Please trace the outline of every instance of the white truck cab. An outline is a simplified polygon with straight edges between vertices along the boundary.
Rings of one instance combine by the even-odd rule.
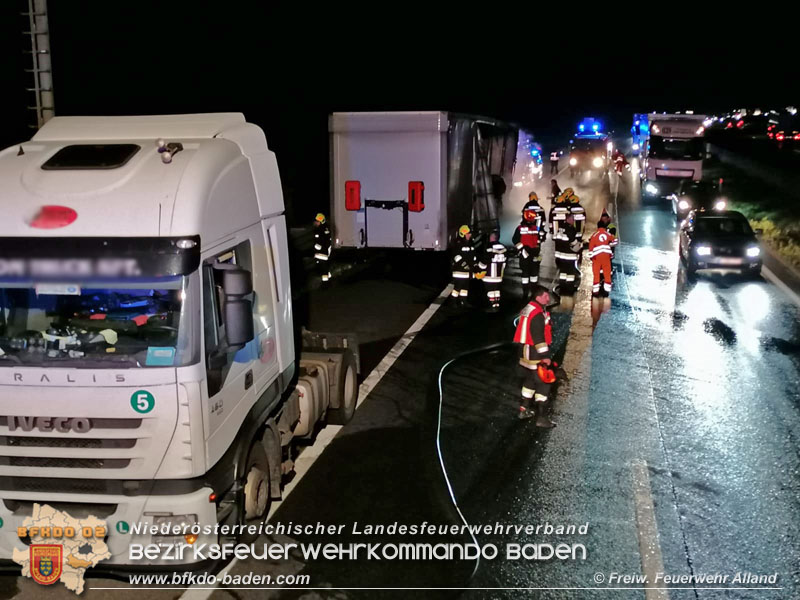
[[[704,152],[704,115],[684,114],[666,114],[652,113],[647,116],[648,128],[644,133],[641,151],[643,164],[641,171],[643,195],[664,197],[675,191],[682,180],[692,180],[697,181],[702,178],[702,168]]]
[[[108,522],[110,559],[99,566],[128,564],[128,544],[174,542],[172,538],[126,533],[134,523],[243,523],[263,520],[270,498],[279,498],[282,469],[287,467],[285,449],[293,437],[308,436],[325,413],[343,422],[353,415],[357,390],[354,358],[348,349],[309,356],[297,376],[286,223],[277,163],[262,130],[237,113],[127,117],[54,117],[28,142],[0,151],[0,452],[0,559],[10,559],[14,548],[24,547],[15,532],[37,502],[66,510],[75,518],[91,514]],[[201,535],[199,543],[217,543],[218,535]]]

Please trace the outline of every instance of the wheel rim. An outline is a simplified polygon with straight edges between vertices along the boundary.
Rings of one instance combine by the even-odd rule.
[[[245,489],[245,519],[249,520],[261,517],[265,512],[269,496],[269,489],[267,473],[254,465],[248,473]]]

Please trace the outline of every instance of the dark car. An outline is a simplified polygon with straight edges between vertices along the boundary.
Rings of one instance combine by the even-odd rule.
[[[681,226],[679,248],[680,257],[689,274],[693,275],[698,269],[711,269],[738,270],[744,274],[759,275],[762,265],[761,250],[755,234],[746,218],[741,213],[734,211],[704,212],[691,211]]]
[[[673,211],[679,220],[684,219],[691,210],[705,211],[724,211],[727,207],[727,201],[722,195],[718,183],[713,181],[698,181],[684,180],[679,185],[676,191],[669,196]]]

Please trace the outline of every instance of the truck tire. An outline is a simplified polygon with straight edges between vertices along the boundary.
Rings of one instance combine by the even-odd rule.
[[[255,441],[250,451],[247,463],[246,476],[243,492],[244,496],[242,510],[239,520],[240,525],[259,524],[266,519],[271,504],[270,495],[270,470],[268,460],[260,445],[260,441]],[[242,543],[253,543],[258,536],[245,531],[240,534],[239,539]]]
[[[352,418],[355,412],[359,389],[357,377],[355,358],[350,350],[344,350],[342,364],[339,374],[339,389],[342,395],[339,399],[339,408],[329,408],[327,416],[328,424],[344,425],[348,423]]]

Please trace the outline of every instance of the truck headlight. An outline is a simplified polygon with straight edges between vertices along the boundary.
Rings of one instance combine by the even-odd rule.
[[[748,257],[758,257],[760,254],[760,248],[757,246],[750,246],[752,247],[748,247],[746,252]]]
[[[650,183],[648,183],[645,187],[645,191],[651,194],[656,194],[658,193],[658,189],[654,184]]]
[[[570,166],[576,166],[578,162],[576,158],[570,158],[569,162]]]
[[[710,255],[712,250],[710,246],[706,246],[705,245],[701,246],[697,246],[696,249],[696,254],[699,256],[706,256]]]
[[[689,202],[685,200],[681,200],[678,204],[678,208],[681,210],[687,210],[691,207],[690,206]]]
[[[594,158],[592,163],[595,168],[599,168],[602,167],[603,163],[602,159],[598,157],[597,157],[595,158]]]
[[[720,211],[725,210],[727,205],[726,206],[726,201],[722,200],[718,200],[714,205],[714,209]]]

